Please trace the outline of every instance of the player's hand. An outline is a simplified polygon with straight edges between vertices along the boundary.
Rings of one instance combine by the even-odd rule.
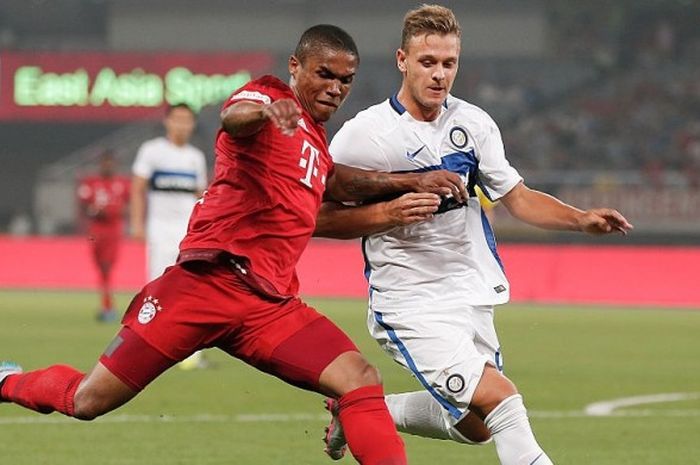
[[[282,99],[263,106],[262,112],[264,117],[268,119],[286,136],[292,136],[297,128],[299,119],[301,118],[301,111],[294,100],[290,99]]]
[[[580,229],[585,232],[597,235],[618,232],[624,236],[635,227],[628,222],[624,216],[614,209],[604,208],[586,210],[579,220]]]
[[[468,194],[465,186],[461,178],[458,174],[445,170],[437,170],[420,173],[416,179],[415,185],[413,190],[417,192],[424,192],[437,194],[443,196],[451,196],[460,202],[466,202],[468,198]]]
[[[432,193],[407,193],[395,199],[384,203],[383,204],[385,214],[395,226],[403,226],[425,221],[431,219],[437,210],[440,203],[440,197]]]

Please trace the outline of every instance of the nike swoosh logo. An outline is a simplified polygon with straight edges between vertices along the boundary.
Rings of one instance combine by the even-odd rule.
[[[413,159],[425,148],[425,145],[423,145],[415,151],[411,153],[412,152],[407,151],[406,153],[406,157],[412,160]]]

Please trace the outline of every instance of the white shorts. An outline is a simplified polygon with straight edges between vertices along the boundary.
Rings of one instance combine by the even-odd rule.
[[[147,244],[147,268],[148,280],[151,281],[159,277],[167,267],[174,265],[179,254],[179,244],[181,239],[177,238],[161,238],[158,240],[149,240]]]
[[[502,371],[503,361],[493,319],[493,306],[474,306],[449,307],[436,305],[430,308],[397,310],[370,306],[368,314],[368,326],[370,333],[395,361],[411,372],[445,410],[453,424],[465,414],[487,363]]]

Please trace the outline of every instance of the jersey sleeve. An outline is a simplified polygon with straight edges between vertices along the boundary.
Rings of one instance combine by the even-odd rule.
[[[362,119],[354,118],[343,125],[333,138],[329,147],[329,151],[335,163],[368,170],[379,171],[390,171],[386,158],[381,148],[376,142],[371,134],[371,121],[366,118]]]
[[[505,156],[505,151],[500,131],[493,119],[486,115],[480,136],[477,136],[478,152],[480,154],[479,167],[479,175],[482,185],[482,190],[492,202],[502,197],[522,181],[522,178],[515,168],[512,167]]]
[[[150,179],[153,173],[154,168],[151,159],[150,152],[148,149],[148,143],[142,144],[137,153],[136,157],[132,166],[132,173],[137,176],[147,179]]]
[[[255,80],[248,83],[232,93],[228,100],[222,105],[222,110],[240,101],[248,101],[263,104],[270,104],[278,98],[278,90],[266,83],[266,80]]]

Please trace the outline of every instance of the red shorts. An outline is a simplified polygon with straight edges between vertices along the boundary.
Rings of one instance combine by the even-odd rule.
[[[334,359],[343,353],[358,350],[353,342],[332,322],[297,298],[275,300],[261,296],[245,285],[227,265],[204,262],[188,262],[169,267],[162,276],[151,282],[133,299],[122,321],[128,332],[120,339],[141,341],[164,356],[163,368],[143,366],[144,372],[152,369],[155,377],[171,363],[182,360],[201,348],[216,347],[247,363],[297,386],[317,391],[320,374]],[[120,366],[138,365],[139,361],[128,348],[109,351],[109,361],[103,356],[103,363],[117,376],[131,386],[142,389],[150,380],[146,373],[144,381],[125,380],[120,374]],[[118,361],[121,352],[130,360]]]
[[[100,233],[91,234],[89,238],[92,246],[93,256],[97,264],[113,264],[116,260],[121,242],[121,232],[98,232]]]

